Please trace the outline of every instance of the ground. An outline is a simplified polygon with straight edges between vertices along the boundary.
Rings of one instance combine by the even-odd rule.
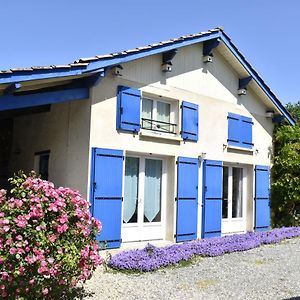
[[[280,244],[264,246],[243,252],[227,254],[219,257],[209,258],[198,258],[193,263],[186,266],[162,269],[156,272],[139,274],[126,274],[109,270],[105,271],[103,266],[99,267],[92,278],[85,285],[85,290],[88,294],[83,299],[116,299],[120,300],[147,299],[178,299],[182,300],[189,299],[284,299],[300,299],[300,238],[280,242]]]

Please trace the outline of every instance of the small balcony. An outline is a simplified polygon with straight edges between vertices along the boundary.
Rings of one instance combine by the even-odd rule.
[[[142,118],[142,121],[141,128],[147,130],[165,133],[176,134],[176,128],[177,124],[160,121],[155,120],[151,119]]]

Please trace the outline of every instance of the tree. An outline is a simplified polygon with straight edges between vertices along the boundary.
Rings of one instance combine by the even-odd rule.
[[[300,101],[298,101],[298,102],[294,104],[290,103],[287,103],[286,106],[287,110],[291,113],[292,117],[294,118],[297,123],[299,123],[300,121]]]
[[[272,170],[272,190],[271,197],[272,221],[274,226],[300,226],[300,100],[299,102],[294,104],[288,103],[286,106],[296,121],[296,126],[282,125],[276,128],[274,135],[274,164]]]

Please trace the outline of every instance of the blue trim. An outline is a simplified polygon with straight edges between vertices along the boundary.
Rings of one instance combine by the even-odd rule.
[[[96,85],[106,76],[107,72],[107,70],[101,69],[103,70],[98,70],[100,71],[88,77],[82,79],[84,86],[89,87]]]
[[[221,40],[220,38],[215,38],[217,39],[212,39],[204,42],[203,45],[203,55],[206,56],[213,56],[213,55],[212,51],[217,47],[218,47],[219,44]]]
[[[176,49],[172,50],[171,50],[163,53],[162,62],[164,64],[168,64],[172,65],[172,61],[176,55],[176,54],[178,50]]]
[[[92,62],[87,66],[87,70],[92,71],[100,67],[105,67],[113,65],[120,64],[133,60],[145,57],[152,55],[158,54],[172,50],[179,48],[177,47],[182,47],[190,45],[212,39],[217,38],[222,36],[221,32],[212,32],[214,33],[209,33],[200,37],[194,38],[189,39],[191,40],[186,40],[176,41],[171,44],[163,45],[162,46],[148,49],[135,53],[130,54],[126,54],[121,57],[116,57],[108,58],[103,60]]]
[[[18,83],[14,83],[10,84],[4,91],[3,94],[6,95],[10,95],[14,93],[14,92],[22,87],[22,84]]]
[[[252,79],[252,76],[248,76],[248,77],[240,79],[239,80],[239,89],[247,89],[247,85],[249,84]]]
[[[272,118],[272,122],[278,124],[282,123],[284,119],[285,119],[283,115],[278,115],[280,116],[276,116]]]
[[[191,37],[193,38],[175,41],[170,44],[162,45],[158,47],[147,49],[134,53],[125,54],[122,56],[114,57],[91,62],[86,66],[73,66],[66,70],[67,69],[38,70],[17,72],[5,74],[5,73],[0,75],[0,83],[8,83],[32,80],[79,75],[87,73],[97,72],[102,68],[124,63],[130,61],[152,55],[154,55],[197,43],[220,38],[249,74],[263,90],[278,109],[286,118],[291,125],[295,125],[295,122],[292,117],[282,104],[276,97],[270,89],[243,56],[229,38],[222,30],[217,32],[209,32],[199,37]]]
[[[75,88],[73,89],[68,89],[57,91],[44,92],[40,93],[24,95],[18,95],[20,96],[14,95],[4,96],[0,97],[0,111],[15,109],[30,107],[43,105],[68,101],[88,99],[89,97],[89,88]]]
[[[74,76],[83,74],[82,70],[86,68],[87,67],[72,67],[64,69],[64,68],[61,69],[43,70],[24,71],[9,73],[1,74],[0,77],[0,84],[7,83],[26,81],[43,79],[56,78],[70,76]]]

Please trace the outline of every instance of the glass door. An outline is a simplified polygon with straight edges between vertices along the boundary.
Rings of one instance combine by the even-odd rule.
[[[123,213],[123,219],[122,238],[124,242],[129,241],[138,241],[155,239],[159,239],[163,238],[162,222],[163,194],[163,171],[164,161],[160,159],[140,157],[126,157],[125,164]]]
[[[245,181],[246,179],[245,173],[245,169],[241,167],[229,166],[223,166],[223,188],[222,211],[222,233],[239,232],[245,231],[246,222],[245,213],[246,209],[245,204],[246,195],[245,191],[246,187]]]

